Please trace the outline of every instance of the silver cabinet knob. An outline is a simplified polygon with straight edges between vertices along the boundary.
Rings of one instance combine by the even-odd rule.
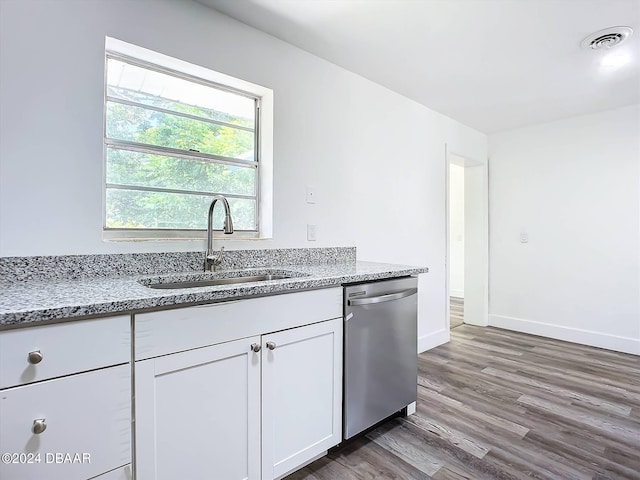
[[[269,350],[274,350],[276,348],[276,344],[273,342],[268,342],[267,341],[266,346]]]
[[[254,352],[260,352],[261,348],[261,345],[257,343],[253,343],[252,345],[251,343],[250,349]]]
[[[43,360],[43,356],[41,352],[38,350],[30,352],[29,351],[28,357],[28,361],[30,364],[34,364],[34,365],[39,363]]]
[[[32,432],[35,434],[41,434],[46,430],[47,426],[44,418],[40,419],[38,419],[34,420],[32,427]]]

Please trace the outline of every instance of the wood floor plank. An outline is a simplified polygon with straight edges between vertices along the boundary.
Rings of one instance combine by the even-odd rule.
[[[622,373],[629,375],[633,375],[637,373],[637,368],[629,364],[622,364],[613,362],[599,358],[595,355],[587,356],[580,352],[572,352],[569,350],[562,351],[551,349],[547,347],[534,347],[530,352],[539,356],[539,358],[553,358],[555,362],[559,358],[574,364],[576,369],[584,371],[591,371],[599,375],[605,376],[609,374],[616,376]]]
[[[525,407],[518,404],[512,404],[487,402],[484,396],[467,388],[464,391],[456,392],[456,395],[463,395],[466,399],[466,403],[475,409],[503,416],[507,419],[517,422],[528,428],[527,437],[533,432],[540,432],[555,445],[561,443],[574,444],[589,455],[603,455],[607,445],[602,443],[601,439],[596,440],[593,435],[589,435],[582,431],[570,431],[559,427],[558,423],[551,421],[547,418],[537,414],[533,411],[528,411]],[[617,442],[610,442],[610,446],[618,446]]]
[[[523,353],[519,351],[512,348],[499,347],[486,342],[482,342],[475,340],[469,340],[458,338],[457,342],[465,345],[497,353],[510,355],[517,356],[521,356]]]
[[[499,377],[499,378],[517,383],[524,384],[571,401],[576,401],[599,409],[605,412],[623,416],[629,416],[632,408],[628,405],[623,405],[605,400],[592,395],[576,392],[570,389],[564,388],[555,382],[543,382],[530,377],[509,372],[491,367],[487,367],[481,371],[483,373]]]
[[[326,456],[310,464],[303,469],[296,472],[286,477],[289,480],[362,480],[362,476],[357,470],[346,467],[330,456]]]
[[[550,403],[546,400],[536,397],[528,395],[524,395],[517,401],[529,406],[538,408],[548,414],[575,422],[587,427],[595,428],[601,435],[624,440],[631,445],[635,444],[640,447],[640,425],[636,422],[626,422],[610,417],[606,417],[589,412],[585,412],[583,409]]]
[[[505,469],[509,467],[515,467],[517,471],[525,474],[529,477],[546,479],[579,480],[591,480],[592,474],[577,470],[566,461],[557,461],[553,452],[547,451],[543,460],[541,461],[539,453],[535,451],[532,445],[514,445],[511,449],[497,448],[494,449],[487,455],[486,460],[493,461],[498,465]]]
[[[478,458],[483,458],[489,450],[489,447],[485,446],[481,443],[461,432],[434,420],[415,415],[407,419],[407,421],[424,430],[440,438],[474,456]]]
[[[513,359],[502,356],[490,355],[480,352],[467,349],[466,351],[444,350],[439,349],[433,354],[446,359],[450,362],[458,363],[465,367],[470,363],[479,365],[486,361],[486,366],[490,366],[515,373],[522,373],[532,378],[537,378],[558,383],[579,391],[596,394],[603,399],[639,407],[640,396],[628,390],[632,387],[633,378],[616,380],[610,376],[605,378],[597,375],[581,373],[571,369],[571,365],[562,366],[550,364],[541,365],[537,358],[531,358],[525,354],[520,358]]]
[[[607,475],[613,475],[622,478],[631,478],[636,479],[640,478],[637,467],[633,464],[637,460],[625,458],[626,466],[609,459],[604,455],[600,455],[598,462],[594,461],[591,453],[580,448],[573,443],[565,440],[555,440],[551,438],[546,434],[539,434],[535,432],[529,432],[526,437],[527,442],[537,446],[539,449],[551,449],[555,452],[566,458],[571,458],[573,462],[580,463],[587,471],[591,470],[605,479]]]
[[[554,349],[560,352],[572,352],[580,354],[586,354],[590,356],[604,358],[612,362],[618,361],[628,365],[637,367],[640,360],[637,356],[629,355],[624,353],[592,347],[580,344],[567,342],[550,338],[524,334],[493,328],[475,327],[483,329],[482,335],[484,339],[495,338],[500,339],[508,344],[518,343],[519,344],[525,344],[531,347],[542,347]]]
[[[521,439],[528,432],[527,428],[519,424],[498,416],[490,414],[467,407],[466,403],[463,403],[437,392],[432,392],[420,389],[421,391],[420,398],[432,400],[431,405],[437,405],[437,408],[445,408],[453,406],[454,413],[469,422],[474,422],[488,427],[492,427],[500,431],[501,434],[507,436],[514,436]]]
[[[390,420],[389,424],[391,425],[404,423],[406,427],[412,428],[413,435],[419,438],[423,449],[429,452],[432,456],[440,459],[446,466],[464,471],[472,471],[474,480],[517,480],[521,477],[517,475],[512,475],[477,457],[468,453],[454,444],[444,440],[428,431],[423,430],[411,423],[411,418]],[[435,476],[445,467],[443,466],[433,475]],[[383,426],[382,429],[390,427]]]
[[[286,480],[415,480],[525,480],[533,478],[543,480],[640,480],[640,357],[489,327],[477,327],[464,324],[452,330],[450,342],[418,356],[418,400],[416,413],[410,417],[394,419],[293,474]]]
[[[375,443],[397,456],[407,463],[430,476],[439,470],[444,464],[438,456],[431,453],[420,440],[420,438],[398,423],[389,429],[380,428],[368,434],[367,437]]]
[[[473,441],[491,444],[490,452],[483,458],[485,465],[491,465],[493,471],[505,472],[520,479],[520,473],[526,473],[524,477],[528,478],[532,476],[536,478],[564,478],[581,479],[588,478],[585,473],[579,470],[580,465],[575,465],[558,458],[555,452],[551,451],[538,450],[535,446],[528,443],[525,437],[507,437],[504,432],[490,425],[474,424],[459,418],[456,414],[448,415],[442,410],[433,415],[452,428],[456,426],[461,429],[466,423],[469,438],[476,439]],[[543,464],[536,464],[541,458],[545,458]],[[531,474],[536,471],[540,476]],[[426,415],[423,411],[420,415]]]
[[[454,467],[448,465],[441,468],[432,478],[434,480],[476,480],[467,472],[465,472]]]
[[[640,452],[636,449],[635,451],[623,450],[613,447],[608,447],[605,451],[605,459],[610,461],[622,468],[631,470],[634,473],[627,478],[630,478],[636,480],[640,479]]]
[[[361,437],[356,439],[340,451],[331,455],[334,460],[350,470],[357,472],[358,478],[381,478],[399,480],[428,480],[430,477],[425,473],[399,458],[394,454],[365,438]]]

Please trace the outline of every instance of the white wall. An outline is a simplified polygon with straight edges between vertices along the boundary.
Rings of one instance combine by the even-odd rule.
[[[490,136],[490,324],[507,328],[628,352],[640,353],[640,106],[632,106],[511,131]],[[528,243],[520,243],[520,234],[523,230],[529,237]]]
[[[465,269],[464,236],[465,214],[464,210],[465,202],[465,167],[451,163],[449,174],[449,220],[450,284],[450,295],[456,297],[464,298],[464,281]]]
[[[102,151],[104,40],[106,35],[274,89],[275,102],[274,171],[274,227],[272,240],[248,241],[225,240],[226,249],[320,246],[357,246],[359,259],[430,266],[430,273],[420,277],[419,320],[420,347],[424,349],[448,340],[445,315],[445,143],[460,154],[475,158],[486,158],[486,137],[391,91],[194,2],[183,0],[98,0],[22,1],[2,0],[0,8],[0,255],[7,256],[193,250],[204,249],[204,241],[116,243],[102,241]],[[319,199],[315,205],[305,204],[306,185],[316,186]],[[306,242],[306,223],[318,225],[318,242]]]

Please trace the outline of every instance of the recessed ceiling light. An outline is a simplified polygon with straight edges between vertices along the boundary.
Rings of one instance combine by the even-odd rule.
[[[633,32],[632,28],[625,26],[617,26],[598,31],[588,36],[581,42],[581,47],[596,50],[603,49],[609,49],[618,46],[628,38]]]

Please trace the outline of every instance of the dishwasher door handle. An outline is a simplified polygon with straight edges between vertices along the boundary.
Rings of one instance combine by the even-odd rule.
[[[374,304],[396,300],[408,297],[413,295],[417,293],[417,288],[414,288],[394,293],[371,297],[362,298],[356,299],[348,299],[348,306],[358,306],[363,305]]]

